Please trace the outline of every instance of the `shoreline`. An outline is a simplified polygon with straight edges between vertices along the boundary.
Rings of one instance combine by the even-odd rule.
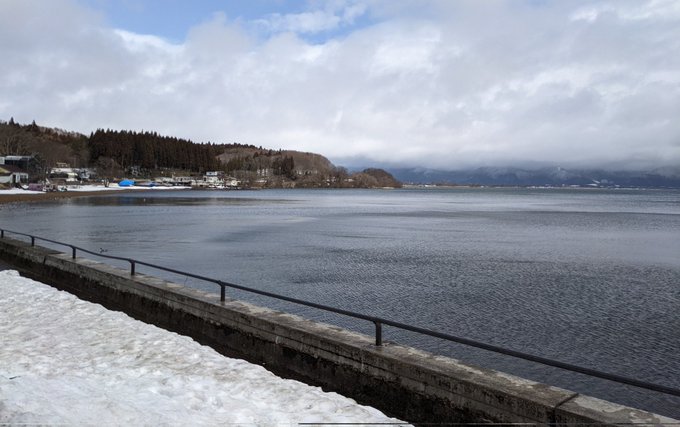
[[[0,194],[0,205],[15,203],[26,203],[39,202],[79,197],[84,197],[101,196],[122,193],[134,193],[142,191],[148,191],[152,189],[141,188],[119,189],[115,189],[106,189],[90,191],[71,191],[36,193],[22,194],[18,193],[4,194]],[[184,191],[184,188],[179,188],[174,191]]]
[[[74,191],[35,193],[4,193],[0,192],[0,205],[16,203],[26,203],[41,202],[62,199],[81,197],[89,197],[110,195],[116,193],[133,193],[147,191],[159,191],[152,188],[115,188],[87,191]],[[458,185],[454,186],[434,185],[404,185],[403,189],[409,190],[418,189],[430,189],[434,190],[457,189],[528,189],[581,190],[646,190],[647,188],[635,188],[631,187],[613,188],[571,187],[532,187],[486,186]],[[195,189],[183,187],[165,189],[165,191],[186,191]],[[655,190],[679,190],[674,188],[649,188]],[[258,190],[258,188],[252,188],[251,190]]]

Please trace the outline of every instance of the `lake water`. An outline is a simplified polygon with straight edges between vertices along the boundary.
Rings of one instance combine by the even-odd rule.
[[[408,189],[391,191],[373,190],[161,191],[68,199],[46,203],[0,206],[1,227],[32,233],[114,255],[131,257],[248,286],[403,322],[524,352],[673,387],[680,388],[680,191],[669,190],[497,189]],[[595,396],[680,418],[680,399],[616,384],[385,327],[384,338]],[[374,325],[229,290],[227,295],[371,334]],[[178,282],[217,292],[214,285],[165,276]],[[139,268],[140,272],[163,276],[160,272]]]

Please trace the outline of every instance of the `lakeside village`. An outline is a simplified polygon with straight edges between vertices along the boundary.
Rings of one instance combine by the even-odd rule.
[[[34,160],[32,156],[0,156],[0,186],[4,188],[19,188],[31,191],[66,191],[77,188],[83,185],[108,187],[112,186],[125,187],[189,187],[199,189],[242,189],[242,181],[221,171],[208,171],[203,174],[162,176],[151,179],[139,179],[133,178],[140,175],[136,167],[131,168],[130,178],[112,179],[98,177],[96,169],[92,168],[72,168],[69,164],[58,162],[55,167],[46,170],[44,178],[30,183],[29,167]],[[259,171],[258,174],[262,176],[254,181],[261,187],[267,186],[267,171]]]
[[[219,189],[298,188],[392,188],[402,186],[392,175],[381,169],[370,168],[350,173],[343,167],[337,167],[322,155],[291,150],[275,150],[241,143],[217,144],[211,142],[197,143],[181,138],[160,135],[156,132],[100,129],[86,135],[61,129],[40,126],[33,122],[27,125],[16,123],[12,118],[7,122],[0,120],[0,187],[28,189],[36,191],[67,191],[81,186],[171,187]]]
[[[141,187],[146,188],[154,187],[229,190],[273,188],[295,188],[297,183],[302,187],[315,187],[394,188],[402,185],[390,175],[380,169],[368,169],[361,173],[328,175],[315,170],[301,170],[297,169],[291,172],[298,175],[297,182],[289,177],[282,177],[270,168],[261,168],[241,177],[230,176],[223,171],[207,171],[203,173],[178,173],[172,170],[161,170],[161,176],[150,177],[137,166],[130,167],[127,171],[126,177],[120,178],[99,175],[96,168],[75,168],[66,163],[57,162],[55,167],[45,168],[41,176],[30,172],[35,161],[34,156],[0,156],[0,189],[16,188],[34,192],[48,192],[77,190],[81,188]]]
[[[7,122],[0,121],[0,188],[18,188],[36,191],[66,191],[83,187],[175,187],[205,189],[316,188],[399,188],[402,184],[386,171],[376,168],[369,168],[351,173],[343,167],[337,167],[322,155],[291,150],[276,150],[233,142],[228,144],[195,143],[190,140],[160,135],[155,132],[99,129],[89,135],[40,126],[33,122],[27,125],[18,124],[12,118]]]

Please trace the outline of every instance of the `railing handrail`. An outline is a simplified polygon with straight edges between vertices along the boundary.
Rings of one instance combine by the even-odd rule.
[[[0,228],[0,238],[4,238],[6,232],[31,238],[31,246],[35,246],[35,239],[72,248],[72,258],[76,259],[76,251],[79,251],[104,258],[129,262],[131,266],[131,275],[135,275],[135,265],[140,265],[184,276],[217,284],[221,289],[220,302],[226,301],[225,288],[227,287],[268,297],[371,322],[375,325],[376,346],[382,346],[382,324],[405,330],[509,356],[586,375],[662,393],[680,397],[680,389],[639,380],[632,378],[604,372],[505,348],[495,345],[456,336],[402,323],[391,320],[316,303],[257,289],[187,272],[129,258],[108,255],[89,250],[70,244],[21,232]]]

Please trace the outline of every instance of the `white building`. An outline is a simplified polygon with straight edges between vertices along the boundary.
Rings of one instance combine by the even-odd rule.
[[[29,178],[29,174],[18,167],[13,165],[2,165],[0,168],[0,184],[4,184],[15,185],[25,183],[27,183]]]
[[[208,185],[211,186],[215,186],[220,185],[222,184],[221,173],[222,172],[216,171],[210,171],[206,172],[203,178],[203,182]]]
[[[79,170],[73,168],[67,167],[56,167],[50,169],[48,177],[51,179],[59,179],[63,180],[67,184],[74,184],[79,182]]]
[[[234,177],[226,176],[223,179],[223,181],[224,185],[229,188],[236,188],[240,186],[240,181]]]

